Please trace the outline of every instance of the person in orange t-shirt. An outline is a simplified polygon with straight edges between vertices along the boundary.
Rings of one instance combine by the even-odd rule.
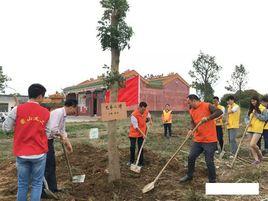
[[[216,171],[214,161],[214,154],[217,148],[217,141],[216,124],[214,119],[220,117],[223,112],[219,109],[209,103],[203,102],[195,95],[191,93],[188,97],[187,101],[190,108],[189,112],[192,119],[192,127],[193,128],[189,130],[189,134],[193,134],[193,142],[188,159],[188,171],[186,175],[180,179],[180,182],[184,182],[192,180],[195,167],[195,162],[197,158],[200,154],[204,152],[206,162],[208,170],[208,178],[210,183],[216,183]],[[192,129],[201,121],[201,124],[195,133],[192,133]]]
[[[133,113],[131,115],[131,122],[129,134],[130,144],[130,161],[126,164],[129,165],[130,165],[134,163],[135,161],[135,156],[136,142],[138,145],[138,153],[140,149],[146,134],[147,127],[146,123],[149,122],[152,124],[151,116],[148,110],[147,109],[147,103],[145,102],[140,102],[139,107],[133,111]],[[143,159],[144,161],[143,155],[143,151],[141,151],[141,154],[138,165],[141,166],[145,165],[144,164]]]

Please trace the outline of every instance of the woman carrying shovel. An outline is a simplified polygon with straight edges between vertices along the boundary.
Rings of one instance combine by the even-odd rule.
[[[135,162],[135,156],[136,142],[138,145],[138,153],[142,145],[146,132],[147,127],[145,123],[150,121],[152,125],[151,115],[147,109],[147,103],[145,102],[140,102],[139,106],[136,110],[135,109],[131,115],[131,122],[129,134],[130,144],[130,161],[126,164],[129,165],[129,166]],[[143,151],[141,151],[141,153],[138,165],[141,166],[145,165],[144,164],[143,161]]]

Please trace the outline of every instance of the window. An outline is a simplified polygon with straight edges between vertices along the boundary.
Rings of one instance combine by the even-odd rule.
[[[8,112],[8,103],[0,103],[0,112]]]

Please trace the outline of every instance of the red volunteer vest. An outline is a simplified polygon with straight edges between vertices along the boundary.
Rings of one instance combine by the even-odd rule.
[[[15,121],[14,138],[13,151],[15,156],[20,156],[37,155],[46,153],[48,150],[48,142],[45,130],[50,115],[49,111],[45,108],[36,103],[29,102],[22,104],[17,107],[17,116]]]
[[[211,120],[201,125],[194,134],[194,141],[196,142],[209,143],[213,142],[217,142],[217,136],[216,129],[216,125],[214,120]],[[209,103],[201,102],[199,106],[195,109],[193,108],[189,111],[192,118],[195,124],[197,124],[201,121],[203,117],[207,117],[212,114],[211,113],[209,109]]]

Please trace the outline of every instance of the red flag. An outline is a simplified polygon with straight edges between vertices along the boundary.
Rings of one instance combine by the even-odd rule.
[[[126,80],[125,87],[119,89],[118,98],[118,102],[126,102],[126,106],[130,106],[138,104],[139,82],[139,76],[135,76],[135,77],[130,78]],[[106,94],[105,95],[105,102],[108,103],[110,102],[110,90],[107,90]]]

